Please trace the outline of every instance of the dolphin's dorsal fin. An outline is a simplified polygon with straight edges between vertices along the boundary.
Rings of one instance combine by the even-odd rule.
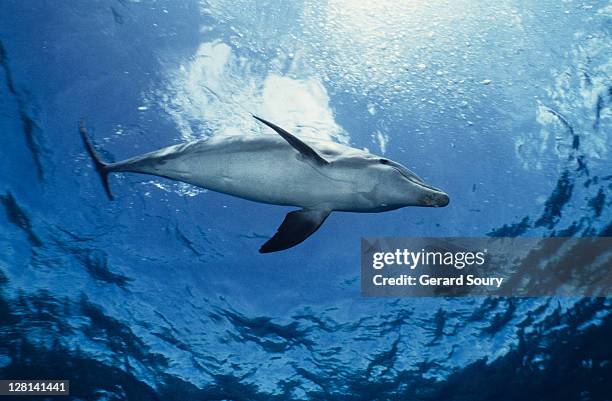
[[[312,161],[318,165],[323,166],[329,164],[329,162],[319,155],[315,150],[305,143],[290,133],[276,125],[263,119],[253,115],[254,118],[261,122],[265,124],[274,130],[284,139],[299,152],[308,160]]]
[[[288,213],[274,236],[264,244],[262,246],[259,251],[261,253],[268,253],[288,249],[302,242],[316,231],[330,214],[331,210],[307,209],[302,209]]]

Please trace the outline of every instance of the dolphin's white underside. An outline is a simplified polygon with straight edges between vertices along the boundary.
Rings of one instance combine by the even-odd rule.
[[[309,145],[316,149],[332,165],[320,167],[310,162],[278,135],[256,135],[214,137],[184,144],[172,146],[109,166],[112,171],[128,171],[155,175],[181,181],[201,187],[262,203],[296,206],[308,209],[321,209],[347,211],[365,211],[372,206],[372,200],[367,197],[370,188],[357,187],[355,179],[351,175],[356,171],[332,169],[337,159],[375,157],[364,151],[331,142],[308,141]]]

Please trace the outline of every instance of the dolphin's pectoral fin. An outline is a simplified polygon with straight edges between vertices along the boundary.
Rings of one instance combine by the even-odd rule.
[[[257,120],[265,124],[274,130],[284,139],[299,152],[308,160],[311,161],[320,166],[323,166],[329,164],[329,162],[319,155],[315,150],[305,143],[290,133],[276,125],[263,119],[256,116],[252,116]]]
[[[290,248],[302,242],[316,231],[330,214],[330,210],[304,209],[289,212],[277,231],[277,233],[260,248],[259,253],[265,253],[274,252]]]

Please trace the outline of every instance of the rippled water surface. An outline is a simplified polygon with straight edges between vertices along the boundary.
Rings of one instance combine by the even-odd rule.
[[[362,236],[612,236],[612,123],[612,6],[606,1],[509,0],[481,2],[463,0],[359,1],[354,0],[252,1],[140,1],[136,0],[62,1],[1,0],[0,8],[0,377],[69,377],[74,400],[518,400],[609,400],[612,371],[612,301],[604,298],[465,298],[365,299],[359,289],[359,241]],[[219,135],[260,135],[268,133],[251,118],[253,112],[304,138],[318,137],[366,149],[398,161],[450,195],[452,204],[442,209],[408,208],[382,214],[334,213],[308,241],[283,253],[260,255],[256,249],[275,232],[289,208],[254,203],[159,178],[125,174],[110,177],[116,201],[108,202],[78,136],[77,121],[83,117],[105,159],[118,160],[182,141]]]

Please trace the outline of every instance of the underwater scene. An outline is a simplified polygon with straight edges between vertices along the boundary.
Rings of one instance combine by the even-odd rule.
[[[612,297],[364,297],[360,285],[361,237],[611,237],[612,229],[612,2],[581,0],[378,0],[0,0],[0,379],[70,379],[70,396],[7,396],[1,399],[116,400],[463,400],[612,400]],[[211,158],[203,174],[224,183],[249,182],[257,194],[250,198],[170,179],[185,172],[138,175],[110,164],[184,142],[217,143],[231,137],[243,143],[268,139],[312,164],[325,164],[334,152],[316,154],[316,142],[378,157],[414,182],[444,193],[429,207],[388,207],[384,213],[351,213],[357,206],[317,215],[303,242],[270,243],[295,207],[261,200],[279,188],[304,197],[325,191],[305,179],[277,180],[298,175],[294,166],[272,156],[276,148],[261,145],[248,156],[238,179]],[[373,182],[361,169],[354,178]],[[282,130],[281,136],[254,115]]]

